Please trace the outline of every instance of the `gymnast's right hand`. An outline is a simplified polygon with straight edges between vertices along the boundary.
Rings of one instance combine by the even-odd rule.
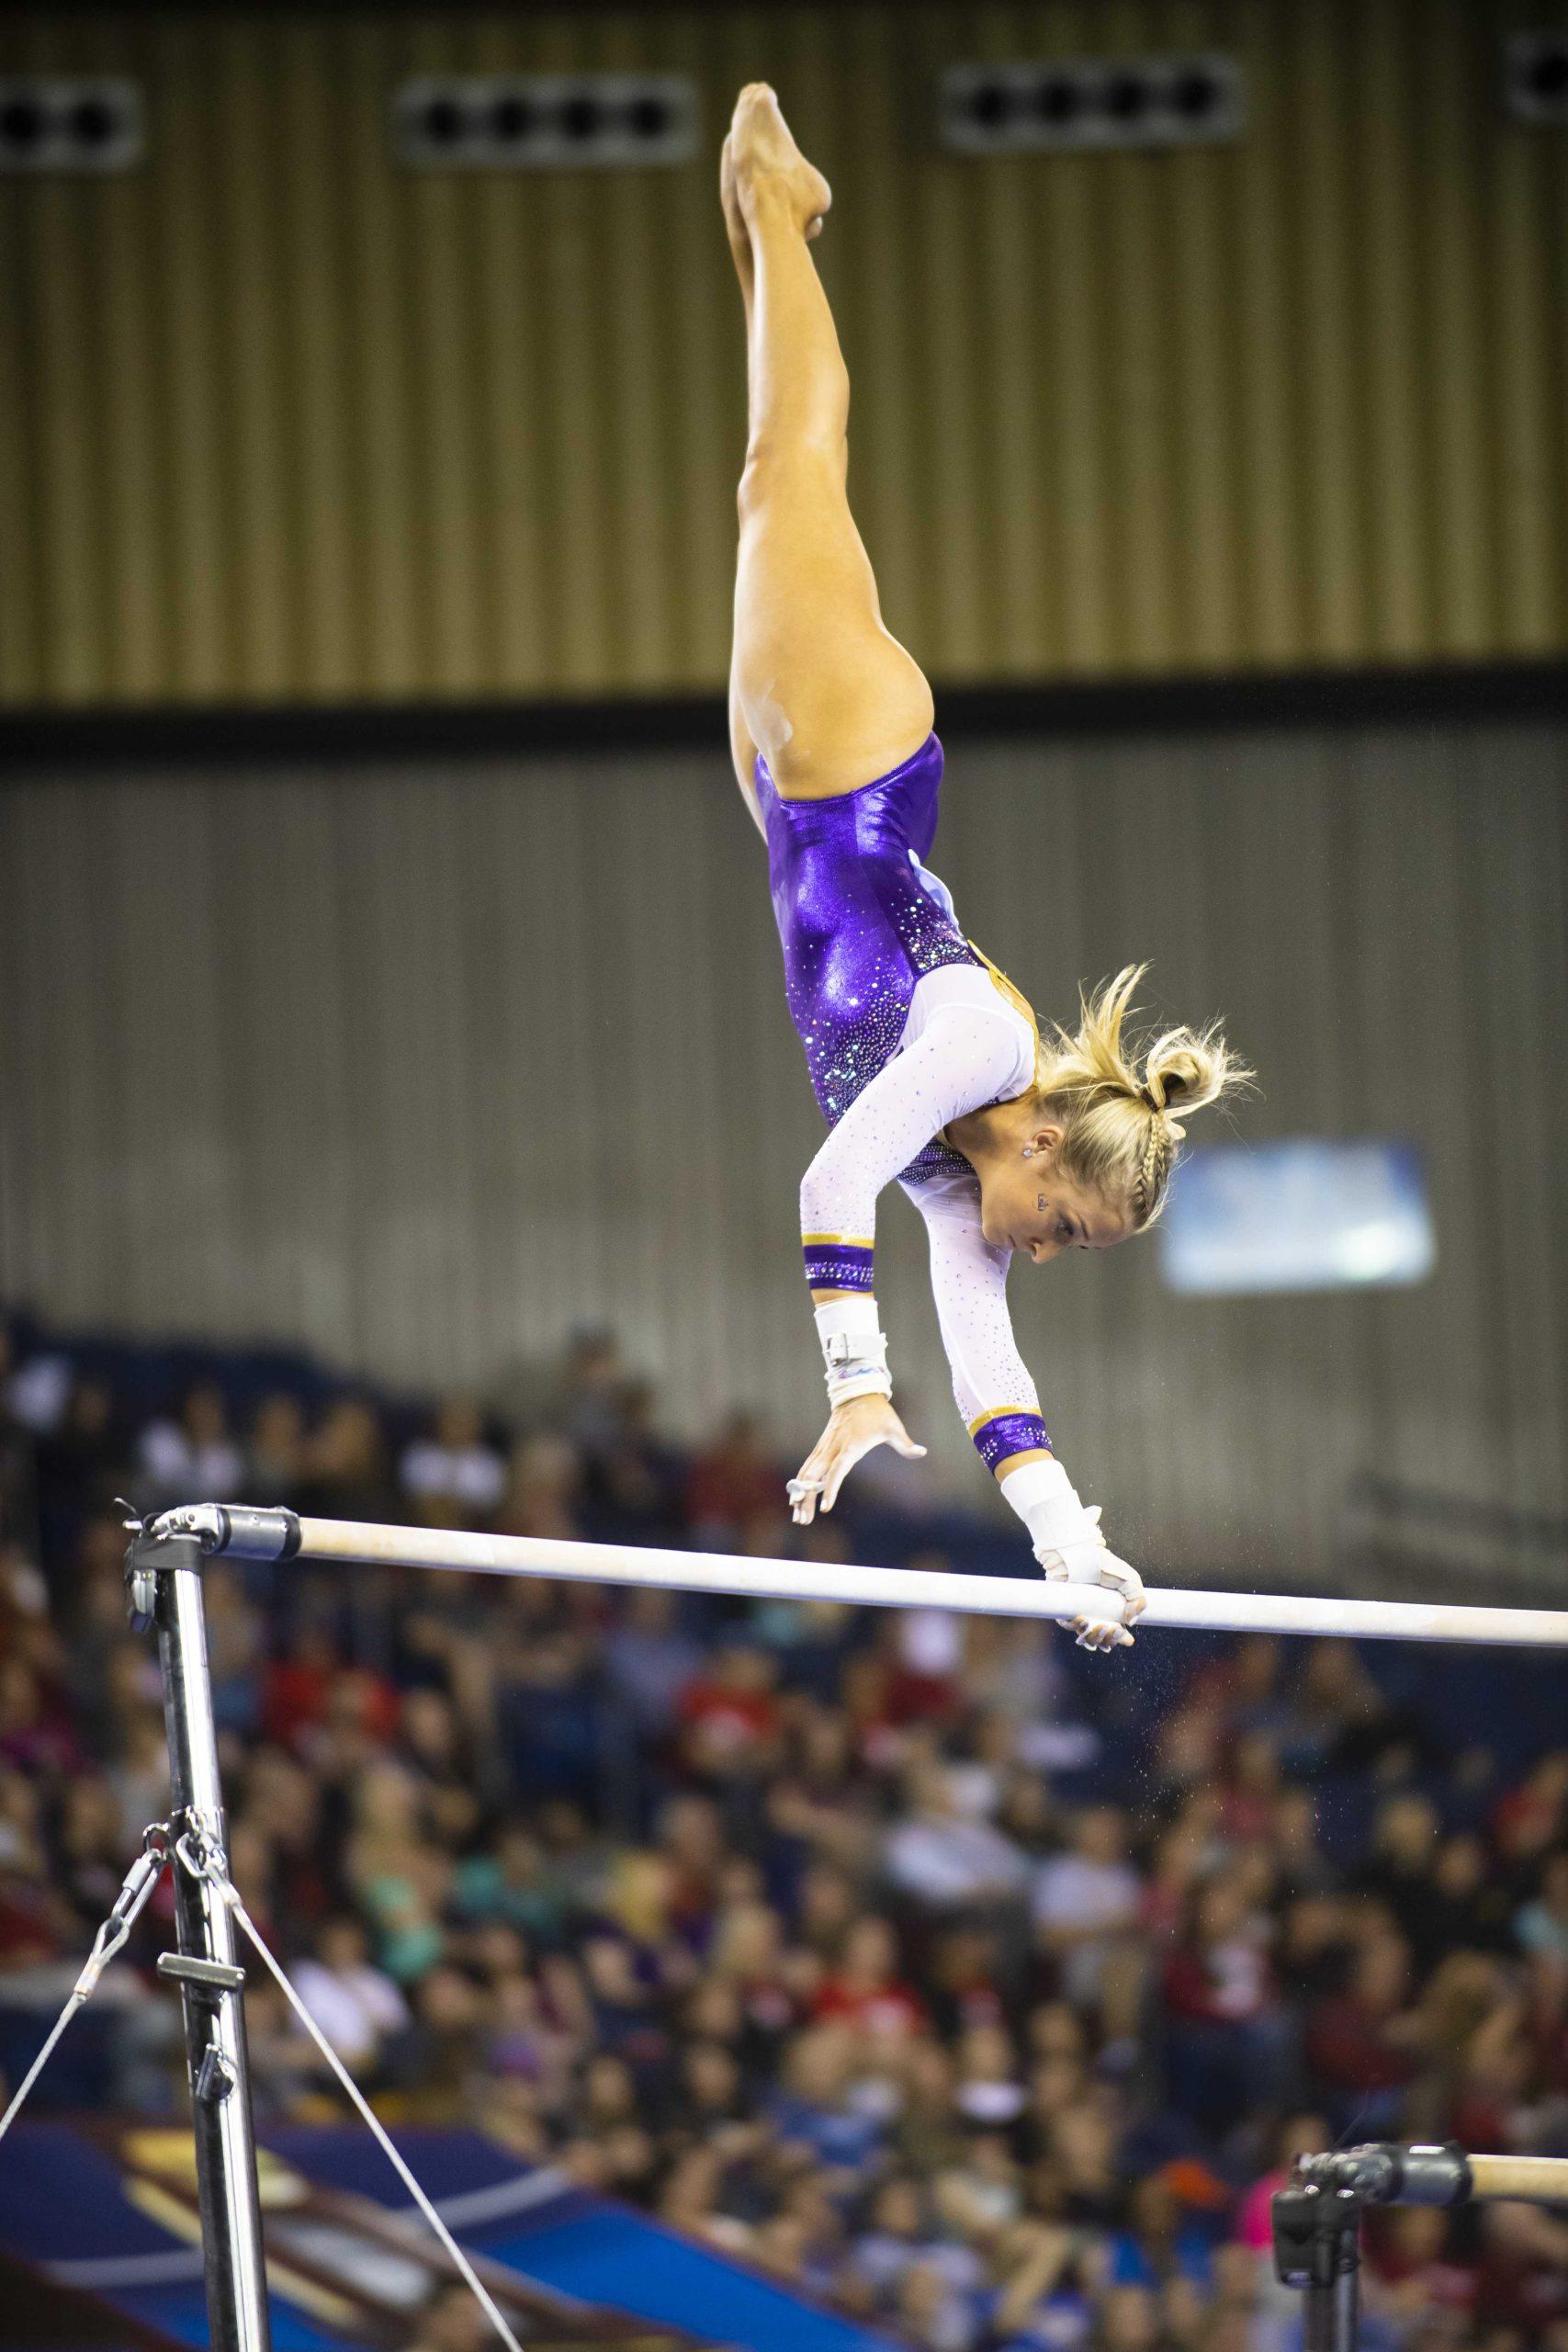
[[[1133,1645],[1130,1624],[1145,1607],[1146,1596],[1139,1572],[1109,1550],[1100,1526],[1100,1506],[1084,1506],[1060,1462],[1052,1455],[1034,1455],[1001,1476],[1001,1494],[1028,1527],[1036,1561],[1048,1580],[1103,1586],[1115,1594],[1120,1604],[1112,1615],[1091,1614],[1068,1621],[1079,1645],[1100,1652]]]
[[[1115,1617],[1081,1616],[1068,1622],[1078,1646],[1104,1653],[1119,1646],[1133,1646],[1134,1637],[1127,1626],[1146,1606],[1146,1594],[1139,1571],[1112,1554],[1098,1532],[1099,1507],[1085,1515],[1097,1522],[1094,1539],[1079,1544],[1067,1543],[1036,1551],[1036,1558],[1047,1580],[1101,1585],[1116,1594],[1122,1605]]]
[[[886,1444],[906,1458],[922,1458],[927,1449],[912,1441],[889,1400],[880,1396],[867,1393],[834,1408],[821,1438],[786,1489],[795,1524],[810,1524],[819,1502],[824,1511],[831,1510],[848,1473],[876,1446]]]

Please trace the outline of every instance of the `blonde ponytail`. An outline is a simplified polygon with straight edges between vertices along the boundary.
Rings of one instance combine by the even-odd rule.
[[[1058,1160],[1064,1171],[1128,1213],[1136,1230],[1157,1216],[1185,1129],[1171,1114],[1200,1109],[1245,1086],[1251,1079],[1213,1023],[1202,1031],[1174,1027],[1139,1043],[1125,1035],[1132,998],[1147,967],[1129,966],[1089,996],[1080,994],[1080,1020],[1075,1034],[1058,1027],[1043,1042],[1037,1091],[1042,1109],[1063,1128]]]

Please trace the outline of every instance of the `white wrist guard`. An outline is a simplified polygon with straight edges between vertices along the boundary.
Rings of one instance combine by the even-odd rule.
[[[826,1366],[826,1381],[830,1408],[865,1394],[891,1396],[891,1381],[886,1363],[886,1339],[879,1327],[874,1299],[868,1294],[849,1294],[821,1303],[813,1310]]]
[[[1100,1507],[1085,1508],[1061,1464],[1052,1457],[1026,1462],[1000,1481],[1002,1494],[1028,1528],[1036,1558],[1048,1577],[1061,1579],[1072,1574],[1087,1579],[1098,1577],[1098,1563],[1090,1561],[1087,1555],[1104,1551],[1104,1540],[1099,1530]]]

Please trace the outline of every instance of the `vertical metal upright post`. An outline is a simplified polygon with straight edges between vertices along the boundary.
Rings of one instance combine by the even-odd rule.
[[[177,1951],[163,1973],[180,1984],[186,2037],[209,2331],[214,2352],[271,2352],[242,1990],[243,1974],[235,1962],[231,1915],[214,1884],[175,1860],[175,1871]],[[131,1567],[149,1570],[163,1674],[175,1836],[195,1830],[195,1843],[227,1851],[200,1577],[202,1547],[192,1536],[140,1537],[132,1548]]]
[[[1357,2352],[1359,2338],[1359,2271],[1353,2263],[1337,2269],[1332,2281],[1308,2288],[1304,2298],[1303,2352]]]
[[[1311,2158],[1270,2200],[1274,2267],[1280,2282],[1303,2291],[1303,2352],[1356,2352],[1359,2337],[1359,2279],[1363,2191],[1330,2178],[1327,2182],[1305,2177],[1316,2160]],[[1376,2154],[1377,2150],[1351,2151],[1351,2156]]]

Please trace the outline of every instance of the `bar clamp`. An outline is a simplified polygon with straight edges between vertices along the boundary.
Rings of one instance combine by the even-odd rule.
[[[293,1558],[301,1547],[299,1516],[288,1509],[206,1504],[178,1506],[146,1521],[121,1498],[125,1531],[130,1538],[125,1568],[130,1622],[132,1632],[150,1632],[155,1623],[157,1586],[159,1574],[178,1568],[199,1567],[207,1559],[220,1556],[262,1564]]]

